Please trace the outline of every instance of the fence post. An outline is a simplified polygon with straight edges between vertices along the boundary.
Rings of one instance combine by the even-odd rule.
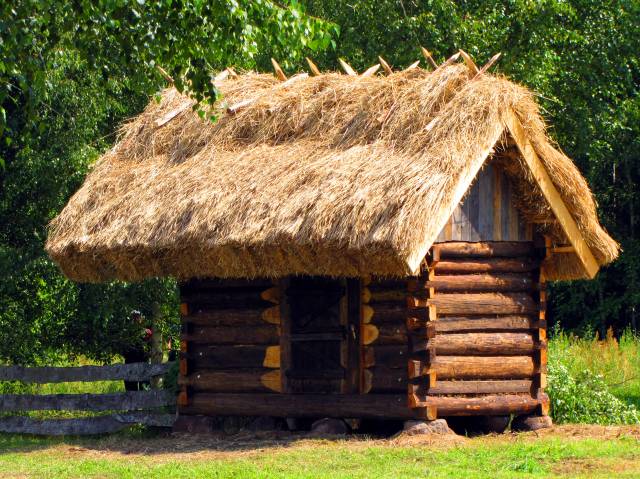
[[[151,330],[152,328],[151,345],[151,352],[150,356],[151,364],[158,364],[163,362],[163,352],[162,329],[161,330],[162,322],[162,313],[160,305],[158,302],[153,302],[152,307]],[[161,386],[162,378],[163,377],[158,376],[152,377],[150,382],[152,389],[157,389]]]

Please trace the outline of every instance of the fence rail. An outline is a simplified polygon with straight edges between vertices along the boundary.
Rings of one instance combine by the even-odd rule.
[[[170,427],[175,419],[175,415],[148,411],[158,408],[175,405],[175,395],[166,390],[143,390],[117,393],[95,394],[57,394],[47,395],[25,394],[10,394],[0,395],[0,413],[27,411],[55,410],[60,411],[120,411],[113,414],[79,418],[38,420],[27,416],[9,416],[0,418],[0,432],[45,435],[63,435],[100,434],[116,432],[133,424],[141,424],[151,426]],[[30,368],[18,366],[0,366],[0,381],[19,381],[28,383],[89,382],[108,380],[143,381],[166,374],[173,363],[152,364],[142,363],[133,363],[102,366],[60,367],[44,367]]]
[[[89,382],[109,380],[142,381],[166,374],[172,363],[151,364],[145,363],[131,363],[100,366],[56,367],[35,367],[11,366],[0,366],[0,381],[19,381],[27,383]]]
[[[63,435],[79,435],[104,434],[116,432],[135,424],[141,424],[149,426],[166,427],[172,427],[176,415],[170,414],[152,414],[141,412],[132,413],[116,414],[86,418],[40,420],[22,416],[13,416],[0,418],[0,432],[58,436]]]

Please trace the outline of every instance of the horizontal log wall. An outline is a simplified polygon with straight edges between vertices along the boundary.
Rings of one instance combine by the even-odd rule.
[[[544,409],[545,397],[540,379],[545,373],[546,362],[540,358],[546,358],[545,323],[540,321],[539,271],[542,252],[535,249],[532,242],[470,243],[449,242],[434,245],[428,280],[413,290],[408,305],[435,305],[437,318],[433,324],[434,334],[421,345],[426,350],[432,348],[435,352],[433,360],[413,361],[409,363],[409,377],[425,379],[411,382],[409,394],[417,404],[427,404],[434,397],[482,397],[492,394],[498,403],[507,401],[507,397],[521,397],[538,402],[538,410]],[[488,414],[490,407],[484,402],[469,410],[479,414]],[[438,409],[438,414],[444,416],[446,409]],[[428,298],[425,290],[430,290],[432,297]],[[519,407],[517,401],[510,404]]]
[[[280,328],[280,290],[270,282],[193,282],[182,287],[184,324],[181,384],[184,390],[181,414],[218,414],[361,417],[423,417],[453,415],[525,413],[543,409],[546,356],[544,312],[541,313],[539,259],[531,242],[512,243],[448,243],[435,245],[429,266],[420,280],[362,278],[359,302],[359,387],[347,391],[343,386],[352,366],[346,368],[343,377],[289,378],[279,370],[284,337]],[[283,381],[332,380],[341,394],[274,394],[281,391]]]
[[[363,369],[362,378],[362,392],[366,394],[397,394],[406,393],[407,385],[407,362],[409,354],[408,343],[408,332],[406,326],[407,302],[406,279],[390,279],[373,278],[367,283],[363,296],[366,305],[368,314],[363,314],[362,336],[363,340],[362,365]]]
[[[183,329],[182,338],[179,383],[182,389],[179,401],[180,412],[185,414],[189,405],[201,394],[229,393],[240,393],[249,395],[257,393],[272,393],[281,391],[280,354],[280,290],[272,281],[260,279],[254,280],[212,280],[194,280],[181,284],[181,306]]]
[[[544,396],[540,378],[545,368],[546,342],[540,339],[545,323],[540,321],[539,280],[539,253],[530,242],[450,243],[434,245],[439,251],[431,256],[428,268],[421,279],[408,281],[373,278],[368,284],[367,305],[370,309],[370,318],[364,326],[371,330],[366,336],[370,338],[363,346],[363,359],[365,392],[379,395],[409,392],[409,403],[418,409],[434,406],[438,415],[455,414],[496,414],[500,411],[527,412],[535,403],[540,410]],[[469,407],[442,405],[436,408],[434,401],[448,400],[472,400],[476,401]]]
[[[263,415],[281,417],[359,417],[381,419],[401,419],[424,418],[423,411],[407,408],[407,397],[406,391],[401,394],[336,394],[331,396],[330,401],[325,394],[286,395],[258,394],[251,395],[243,394],[202,394],[194,397],[192,404],[184,408],[185,414],[260,416]],[[535,412],[540,407],[540,400],[527,395],[517,394],[505,394],[503,395],[488,395],[476,397],[455,397],[435,396],[427,398],[427,404],[437,410],[441,416],[467,416],[481,414],[507,415],[513,413],[523,414]]]

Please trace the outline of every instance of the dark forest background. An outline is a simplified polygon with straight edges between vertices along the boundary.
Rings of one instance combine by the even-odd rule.
[[[18,0],[0,5],[0,346],[0,361],[28,364],[48,363],[64,356],[84,355],[97,360],[107,360],[124,349],[133,336],[130,312],[135,308],[148,316],[159,310],[167,333],[176,334],[177,302],[175,282],[166,279],[134,284],[81,285],[66,280],[43,252],[47,225],[81,183],[92,162],[115,141],[118,125],[138,113],[166,82],[158,66],[174,78],[179,89],[186,89],[203,103],[215,101],[216,93],[209,78],[214,71],[224,68],[271,70],[269,58],[274,55],[288,72],[304,70],[303,56],[311,56],[322,69],[338,69],[337,58],[343,58],[360,71],[376,63],[379,54],[398,69],[421,58],[419,46],[427,47],[440,62],[462,47],[482,64],[498,51],[503,54],[495,69],[537,92],[553,137],[579,166],[597,197],[601,222],[624,249],[620,259],[600,272],[596,280],[554,284],[551,294],[550,319],[561,327],[582,335],[637,328],[640,293],[640,244],[637,231],[640,206],[640,58],[640,2],[567,0],[454,1],[314,0],[279,2],[217,0],[213,1],[75,0]]]

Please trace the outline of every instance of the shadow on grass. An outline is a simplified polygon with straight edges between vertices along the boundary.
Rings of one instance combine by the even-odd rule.
[[[204,435],[192,434],[174,434],[167,430],[135,427],[113,434],[94,436],[72,436],[46,437],[18,434],[0,434],[0,454],[32,452],[62,446],[69,446],[83,450],[92,450],[125,454],[134,454],[155,455],[204,452],[229,452],[252,451],[274,448],[285,448],[305,440],[313,439],[360,441],[369,441],[373,437],[363,434],[351,434],[342,436],[312,435],[307,432],[273,431],[255,432],[243,431],[233,434],[218,432]]]
[[[402,421],[363,421],[357,433],[342,435],[326,435],[310,433],[312,419],[301,419],[296,423],[299,430],[289,431],[284,420],[276,420],[272,427],[265,430],[251,429],[251,422],[256,418],[228,418],[220,417],[213,432],[206,434],[172,433],[171,429],[148,427],[136,425],[116,433],[90,436],[51,436],[47,437],[23,434],[0,434],[0,454],[8,452],[27,452],[47,449],[58,445],[71,446],[89,450],[97,450],[130,454],[163,454],[190,453],[203,451],[216,452],[248,451],[269,448],[280,448],[289,446],[304,440],[313,439],[347,440],[356,442],[377,439],[390,438],[402,429]]]

